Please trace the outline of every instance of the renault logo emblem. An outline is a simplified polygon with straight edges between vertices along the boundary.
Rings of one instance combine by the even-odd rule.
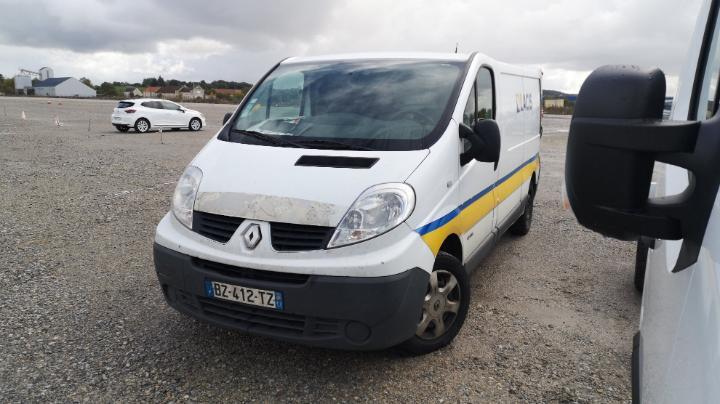
[[[245,244],[248,249],[254,249],[258,245],[262,238],[260,226],[257,224],[252,224],[246,228],[242,234],[243,239]]]

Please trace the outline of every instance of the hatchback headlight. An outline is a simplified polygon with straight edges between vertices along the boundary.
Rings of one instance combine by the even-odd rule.
[[[415,192],[409,185],[401,183],[388,183],[374,186],[364,191],[345,214],[328,244],[328,249],[356,243],[370,239],[385,233],[396,227],[407,219],[413,211],[415,204]]]
[[[190,229],[192,228],[193,208],[203,173],[198,167],[192,166],[188,166],[180,178],[175,189],[172,202],[172,211],[177,220]]]

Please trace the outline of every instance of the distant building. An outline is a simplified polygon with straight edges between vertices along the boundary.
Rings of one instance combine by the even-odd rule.
[[[180,92],[186,87],[182,86],[162,86],[158,91],[158,95],[163,98],[170,99],[176,99],[180,98]]]
[[[230,96],[240,96],[244,95],[245,92],[241,89],[214,89],[212,90],[215,94],[219,95]]]
[[[182,100],[188,100],[205,99],[205,92],[203,88],[197,85],[191,89],[187,88],[183,88],[180,92]]]
[[[28,75],[21,74],[14,77],[14,83],[15,93],[19,95],[28,95],[32,90],[32,78]]]
[[[42,67],[38,72],[39,80],[43,81],[48,79],[50,78],[54,78],[54,72],[52,68],[46,67]]]
[[[62,97],[96,97],[96,90],[86,85],[73,77],[60,77],[58,78],[50,78],[37,82],[33,87],[35,94],[39,96]]]
[[[157,97],[160,89],[160,87],[156,86],[149,86],[144,88],[143,95],[144,97],[151,98]]]
[[[565,104],[565,100],[563,99],[545,99],[544,102],[544,108],[564,108]]]
[[[143,92],[139,89],[137,87],[129,86],[124,89],[123,94],[124,96],[129,98],[136,97],[141,97],[143,96]]]

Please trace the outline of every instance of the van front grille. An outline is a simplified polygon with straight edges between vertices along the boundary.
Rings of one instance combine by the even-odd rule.
[[[324,249],[334,231],[334,227],[292,224],[288,223],[272,222],[270,226],[271,234],[271,244],[276,251],[304,251]],[[227,216],[198,211],[194,211],[192,231],[219,242],[227,243],[243,222],[245,218]]]
[[[244,280],[255,280],[278,283],[289,284],[305,284],[309,278],[309,275],[292,273],[261,270],[239,267],[225,264],[213,261],[209,261],[193,257],[193,265],[208,272],[230,278],[241,283]]]
[[[328,242],[334,231],[333,227],[291,224],[287,223],[276,223],[274,222],[270,224],[271,230],[271,239],[273,248],[278,251],[303,251],[324,249]]]
[[[315,318],[268,309],[258,308],[211,298],[198,297],[201,308],[204,314],[221,322],[255,331],[294,336],[330,337],[340,334],[340,323],[336,320]]]
[[[193,221],[192,230],[210,239],[224,243],[228,242],[237,229],[243,221],[243,218],[233,217],[214,214],[198,211],[193,211]]]

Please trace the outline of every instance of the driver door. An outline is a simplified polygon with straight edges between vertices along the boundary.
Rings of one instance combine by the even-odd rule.
[[[184,112],[180,105],[174,103],[169,101],[161,101],[163,108],[164,119],[165,125],[175,127],[180,127],[187,126],[188,123]]]
[[[464,232],[461,236],[463,242],[465,254],[464,260],[473,255],[494,236],[494,210],[495,206],[494,185],[496,175],[493,163],[480,162],[474,159],[460,168],[460,176],[459,183],[461,206],[460,216]],[[488,67],[481,67],[474,81],[473,88],[467,100],[463,117],[463,123],[471,127],[480,119],[490,119],[494,117],[493,87],[492,72]],[[469,147],[463,139],[463,147]]]

